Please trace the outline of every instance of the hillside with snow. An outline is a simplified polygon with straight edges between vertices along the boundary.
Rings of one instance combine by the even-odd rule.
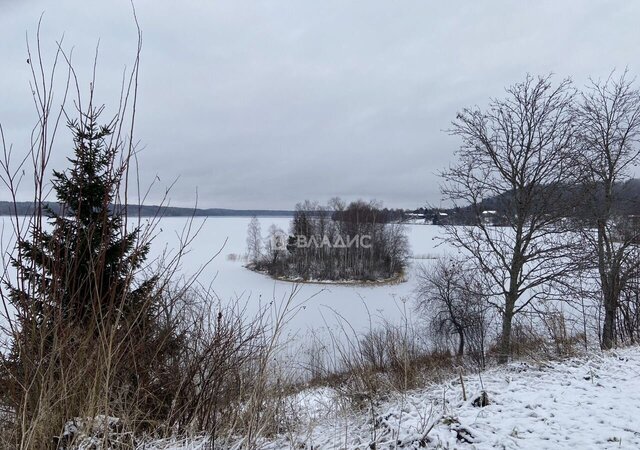
[[[414,448],[479,449],[640,449],[640,348],[633,347],[601,354],[553,362],[517,362],[474,375],[468,374],[463,377],[467,398],[465,402],[459,377],[452,377],[449,381],[405,394],[395,394],[369,408],[356,412],[343,405],[336,393],[326,389],[309,391],[297,397],[294,408],[300,421],[295,431],[264,444],[268,449],[301,448],[313,449]],[[488,405],[479,406],[482,391],[487,393]]]

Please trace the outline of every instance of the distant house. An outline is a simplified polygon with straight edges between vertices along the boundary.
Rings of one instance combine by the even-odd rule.
[[[405,213],[404,218],[404,220],[412,223],[427,222],[427,217],[425,213],[419,212],[412,212],[410,213]]]
[[[640,244],[640,215],[631,214],[626,216],[625,218],[617,222],[614,227],[614,232],[613,236],[614,240],[630,242],[636,244]]]
[[[445,225],[449,223],[449,214],[444,212],[435,212],[432,217],[432,223],[435,225]]]
[[[496,221],[497,216],[497,211],[493,210],[486,210],[481,212],[481,219],[484,224],[489,225],[493,225]]]

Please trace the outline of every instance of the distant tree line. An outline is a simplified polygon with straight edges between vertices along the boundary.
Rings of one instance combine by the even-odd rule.
[[[270,228],[263,247],[257,218],[250,223],[247,238],[249,263],[254,269],[268,272],[271,276],[308,280],[334,280],[374,281],[398,277],[405,270],[408,247],[407,239],[400,221],[403,215],[402,211],[383,209],[375,202],[356,201],[346,205],[342,200],[335,198],[326,206],[307,201],[297,204],[288,234],[274,227]]]
[[[127,215],[134,215],[142,217],[155,217],[160,215],[164,217],[188,217],[239,216],[243,217],[260,216],[272,216],[276,217],[285,216],[290,216],[294,212],[287,210],[243,210],[219,208],[210,208],[204,209],[200,208],[172,207],[164,205],[140,205],[131,204],[127,205],[118,205],[117,209],[126,208]],[[0,216],[28,216],[36,212],[36,206],[39,205],[40,209],[50,211],[56,214],[63,214],[65,205],[58,202],[44,202],[38,203],[23,201],[0,201]],[[109,209],[114,212],[116,205],[109,205]]]
[[[406,211],[402,209],[392,209],[379,207],[375,205],[375,203],[363,206],[357,207],[352,203],[347,209],[329,211],[333,220],[345,222],[355,222],[363,220],[375,223],[387,223],[404,221],[407,217]],[[364,215],[364,217],[358,217],[358,215]],[[362,204],[364,202],[358,202]]]
[[[412,210],[413,217],[421,217],[428,223],[436,225],[475,225],[480,219],[496,226],[508,226],[510,217],[517,213],[513,208],[514,192],[510,190],[484,199],[475,207],[471,205],[459,206],[449,208],[423,207]],[[575,184],[565,184],[559,204],[568,206],[563,212],[563,217],[583,221],[590,221],[591,211],[606,200],[605,188],[603,183],[585,183]],[[613,194],[612,211],[619,217],[627,217],[640,216],[640,179],[630,179],[614,183],[612,190]],[[545,186],[540,186],[538,195],[545,196]],[[489,216],[483,213],[491,212]]]

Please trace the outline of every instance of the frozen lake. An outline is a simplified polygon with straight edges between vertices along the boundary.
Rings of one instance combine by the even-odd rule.
[[[442,240],[444,229],[434,225],[409,224],[404,225],[412,256],[409,260],[404,282],[378,285],[301,284],[293,301],[292,316],[288,319],[285,338],[303,344],[308,343],[311,336],[326,342],[329,332],[334,337],[364,333],[384,321],[400,325],[407,319],[411,324],[421,326],[424,320],[413,310],[416,285],[416,270],[420,265],[432,263],[432,258],[455,251]],[[194,219],[192,230],[201,230],[188,245],[188,250],[182,259],[179,273],[188,277],[199,271],[198,283],[211,291],[216,302],[225,305],[238,305],[249,321],[259,310],[272,305],[281,306],[295,287],[293,283],[275,280],[265,275],[245,269],[246,240],[249,217],[213,217]],[[180,236],[190,220],[186,218],[164,218],[159,221],[151,247],[150,260],[165,254],[174,255],[181,242]],[[596,317],[597,307],[587,302],[576,304],[553,301],[548,305],[555,306],[567,315],[572,332],[582,332],[582,308],[587,308],[592,317]],[[290,217],[260,217],[262,235],[266,237],[268,228],[273,224],[284,230],[289,230]],[[11,249],[11,230],[7,217],[2,217],[2,249]],[[596,330],[598,323],[596,319],[589,327]]]
[[[371,322],[379,322],[382,318],[393,321],[401,321],[405,310],[411,316],[416,264],[429,264],[429,257],[445,253],[447,248],[438,238],[443,231],[439,226],[412,224],[405,226],[412,253],[415,257],[410,260],[405,283],[375,286],[322,284],[300,284],[300,290],[295,299],[296,304],[303,305],[290,323],[290,329],[302,331],[336,325],[341,322],[347,322],[357,331],[368,329]],[[243,267],[246,262],[228,255],[245,255],[247,228],[250,218],[238,217],[217,217],[195,220],[194,227],[202,226],[200,232],[190,245],[190,250],[183,260],[182,271],[187,274],[195,272],[219,250],[219,255],[210,262],[200,275],[200,282],[205,285],[210,284],[216,295],[222,302],[247,301],[250,309],[273,299],[277,301],[287,297],[293,288],[292,283],[274,280],[267,276],[253,272]],[[152,247],[152,254],[159,255],[165,247],[169,249],[175,248],[179,241],[176,233],[180,233],[187,220],[183,218],[163,218],[160,224],[160,229]],[[267,235],[269,225],[273,224],[288,231],[290,218],[259,217],[263,235]]]
[[[412,305],[416,283],[415,270],[418,264],[429,264],[431,257],[447,252],[447,247],[440,239],[443,229],[433,225],[409,224],[405,226],[412,256],[404,282],[374,286],[362,285],[300,284],[294,303],[295,314],[288,323],[287,332],[300,338],[310,332],[343,327],[354,332],[363,332],[385,319],[399,324],[406,315],[411,321],[416,320]],[[277,306],[291,294],[294,285],[289,282],[278,281],[245,268],[246,259],[234,257],[246,255],[247,228],[250,218],[246,217],[195,218],[191,229],[200,229],[199,233],[190,243],[181,263],[180,272],[187,277],[205,267],[197,278],[200,284],[211,289],[222,304],[239,303],[250,316],[263,306],[273,301]],[[158,257],[164,253],[174,253],[180,242],[180,235],[188,222],[188,218],[161,218],[151,248],[150,259]],[[266,237],[269,226],[273,224],[285,230],[289,229],[290,218],[280,217],[259,217],[262,233]],[[5,251],[10,248],[11,227],[7,217],[2,217],[2,240]]]

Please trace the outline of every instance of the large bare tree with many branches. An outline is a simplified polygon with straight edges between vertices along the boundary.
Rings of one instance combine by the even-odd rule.
[[[620,77],[615,78],[613,73],[604,81],[592,81],[583,92],[576,109],[580,150],[577,154],[583,174],[582,184],[587,195],[581,216],[580,229],[583,240],[586,244],[579,260],[583,268],[597,273],[596,282],[604,312],[601,345],[604,349],[612,348],[616,342],[616,317],[619,307],[621,294],[629,281],[637,273],[640,263],[637,256],[638,230],[629,214],[638,205],[631,205],[635,201],[624,192],[631,168],[640,161],[640,91],[634,88],[625,71]]]
[[[514,316],[542,295],[548,285],[566,275],[567,266],[558,262],[566,257],[567,250],[563,222],[565,190],[574,177],[575,125],[572,105],[575,94],[569,79],[554,85],[549,77],[535,78],[528,75],[525,80],[507,89],[505,98],[492,100],[484,111],[478,108],[465,109],[456,116],[451,133],[461,139],[462,143],[457,153],[458,162],[441,174],[444,180],[442,191],[445,200],[470,209],[477,219],[473,226],[446,226],[448,240],[461,251],[468,255],[488,281],[490,302],[499,309],[502,319],[499,362],[507,362],[511,349],[511,330]],[[483,218],[483,213],[491,208],[504,226],[494,226]]]

